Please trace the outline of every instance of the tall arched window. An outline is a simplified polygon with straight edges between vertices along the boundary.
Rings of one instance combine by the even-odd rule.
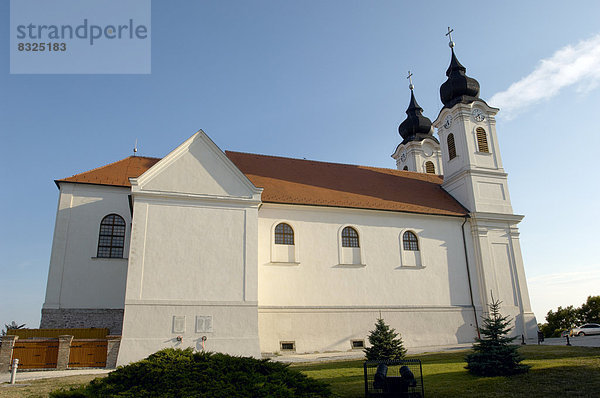
[[[276,226],[275,231],[275,244],[288,245],[294,245],[294,232],[290,225],[285,223],[281,223]]]
[[[357,232],[354,228],[350,227],[345,227],[342,231],[342,247],[356,247],[356,248],[360,247],[359,244],[359,237]]]
[[[489,153],[489,149],[487,140],[487,136],[485,131],[482,127],[478,127],[476,130],[478,149],[479,152]]]
[[[456,156],[456,150],[454,137],[452,133],[450,133],[447,138],[447,144],[448,148],[449,160],[451,160],[455,158]]]
[[[123,218],[116,214],[111,214],[104,217],[101,221],[98,244],[97,257],[102,258],[123,258],[125,234],[125,222]]]
[[[419,250],[417,237],[414,233],[410,231],[406,231],[403,235],[403,246],[404,250],[411,251],[417,251]]]
[[[426,173],[433,174],[435,174],[435,167],[433,163],[434,162],[428,161],[425,163]]]

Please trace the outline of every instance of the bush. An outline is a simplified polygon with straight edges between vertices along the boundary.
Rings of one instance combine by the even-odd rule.
[[[519,347],[511,344],[517,337],[506,337],[511,330],[509,317],[500,315],[500,301],[492,301],[489,305],[489,312],[487,316],[483,318],[483,325],[480,329],[480,333],[485,337],[477,338],[473,346],[474,352],[466,356],[467,365],[466,368],[470,373],[480,376],[505,376],[528,372],[530,366],[521,364],[522,359],[517,350]]]
[[[371,331],[368,338],[370,343],[372,346],[364,349],[367,360],[394,360],[401,359],[406,355],[406,350],[403,346],[402,340],[398,333],[395,332],[395,329],[391,328],[385,323],[383,319],[379,318],[375,325],[375,330]]]
[[[50,398],[82,398],[116,396],[121,397],[296,397],[330,397],[331,393],[327,385],[288,368],[286,364],[245,357],[236,357],[218,353],[199,352],[194,353],[191,348],[183,350],[170,348],[159,351],[142,360],[117,369],[104,378],[95,379],[87,385],[72,390],[59,390],[50,394]]]

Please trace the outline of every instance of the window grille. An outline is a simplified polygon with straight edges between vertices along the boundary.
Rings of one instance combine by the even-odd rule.
[[[345,227],[342,232],[342,247],[359,247],[359,239],[357,231],[354,228],[350,227]]]
[[[419,250],[417,237],[414,233],[410,231],[406,231],[403,236],[403,244],[404,250],[411,251],[417,251]]]
[[[364,340],[351,340],[352,348],[356,349],[357,348],[364,348]]]
[[[285,342],[284,341],[280,342],[280,347],[282,351],[286,351],[295,350],[295,342],[293,341],[289,341]]]
[[[124,243],[125,237],[125,222],[123,218],[116,214],[109,214],[101,220],[98,245],[97,257],[104,258],[123,258]]]
[[[285,223],[281,223],[276,226],[275,231],[275,244],[288,245],[294,245],[294,232],[292,227]]]

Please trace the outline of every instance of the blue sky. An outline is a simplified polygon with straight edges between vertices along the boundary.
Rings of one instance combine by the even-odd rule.
[[[37,328],[43,302],[58,195],[54,181],[129,156],[137,138],[140,155],[162,157],[201,128],[223,149],[394,168],[390,155],[400,141],[397,130],[409,101],[407,70],[414,72],[415,94],[426,115],[433,120],[441,108],[439,93],[450,58],[445,30],[452,25],[456,53],[470,75],[481,83],[481,97],[500,108],[497,129],[514,211],[527,217],[520,225],[522,249],[533,309],[541,322],[549,309],[571,304],[580,305],[588,295],[600,295],[600,255],[596,252],[599,220],[597,170],[599,137],[597,117],[600,100],[600,29],[597,22],[600,3],[580,1],[575,7],[554,0],[541,3],[511,1],[475,4],[471,2],[329,1],[152,1],[152,63],[149,75],[9,75],[9,2],[1,2],[0,47],[0,175],[2,179],[0,245],[0,324],[16,321]]]

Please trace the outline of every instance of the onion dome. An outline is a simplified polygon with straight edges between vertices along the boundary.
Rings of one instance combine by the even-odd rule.
[[[406,111],[407,117],[399,126],[398,130],[403,139],[401,144],[405,144],[411,141],[421,141],[426,138],[429,138],[437,142],[437,140],[433,135],[432,123],[430,119],[422,115],[423,110],[416,101],[411,83],[411,98],[408,109]]]
[[[452,52],[451,62],[446,72],[447,81],[440,86],[440,96],[445,108],[449,108],[458,103],[470,103],[479,99],[480,84],[476,80],[466,75],[466,68],[460,63],[455,55],[452,41],[450,45]]]

